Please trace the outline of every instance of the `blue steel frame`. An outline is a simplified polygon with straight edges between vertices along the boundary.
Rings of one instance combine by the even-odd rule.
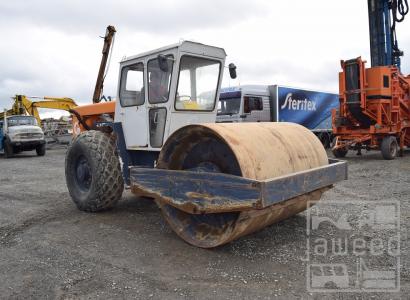
[[[227,174],[207,172],[167,170],[155,168],[155,162],[158,158],[160,152],[147,151],[127,150],[121,123],[105,123],[105,126],[111,126],[116,135],[117,149],[122,162],[123,177],[126,184],[132,187],[136,192],[149,191],[149,196],[157,197],[177,208],[192,213],[227,212],[254,209],[263,209],[269,206],[319,189],[328,187],[337,182],[347,179],[347,162],[333,159],[329,159],[329,165],[324,166],[271,179],[263,180],[254,180]]]
[[[169,170],[150,168],[130,167],[131,188],[137,193],[161,199],[162,201],[186,212],[195,214],[204,213],[238,211],[264,208],[319,189],[328,187],[337,182],[347,179],[347,162],[331,159],[328,165],[267,180],[254,180],[222,173]]]
[[[122,124],[118,122],[116,123],[111,123],[110,125],[116,135],[117,149],[122,162],[122,169],[124,181],[129,187],[130,183],[130,175],[129,168],[132,166],[138,166],[148,168],[154,168],[155,162],[158,158],[160,152],[150,151],[127,150],[122,125]]]
[[[372,67],[396,65],[400,69],[400,57],[393,57],[393,39],[391,29],[391,17],[390,13],[389,0],[368,0],[369,27],[370,41],[371,63]]]

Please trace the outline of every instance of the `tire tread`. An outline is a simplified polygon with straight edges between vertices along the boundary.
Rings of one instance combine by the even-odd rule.
[[[95,170],[92,170],[92,189],[85,201],[80,201],[71,190],[70,184],[67,179],[68,189],[73,200],[81,211],[94,212],[110,209],[120,200],[124,188],[124,184],[114,136],[95,130],[91,130],[82,133],[75,137],[67,153],[66,162],[66,176],[69,176],[67,171],[70,152],[71,148],[77,143],[81,143],[88,148],[88,150],[95,166]]]

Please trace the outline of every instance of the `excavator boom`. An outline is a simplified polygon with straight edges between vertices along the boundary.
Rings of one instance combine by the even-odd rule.
[[[108,59],[110,51],[113,41],[116,30],[115,27],[111,25],[107,27],[106,32],[104,39],[104,44],[102,52],[102,57],[99,70],[95,87],[93,97],[93,103],[99,103],[101,99],[106,70]]]

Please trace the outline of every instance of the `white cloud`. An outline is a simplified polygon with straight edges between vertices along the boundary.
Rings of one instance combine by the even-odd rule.
[[[93,35],[107,23],[112,23],[124,30],[138,31],[159,34],[185,32],[187,28],[191,29],[200,28],[212,28],[238,21],[238,16],[245,19],[256,14],[263,15],[266,11],[269,0],[254,0],[251,5],[247,0],[226,1],[216,0],[180,0],[176,1],[162,0],[143,1],[127,0],[96,0],[92,1],[74,0],[35,0],[31,1],[19,0],[4,1],[0,5],[0,16],[3,21],[14,22],[26,22],[47,27],[51,24],[56,28],[75,34],[82,33]]]
[[[237,64],[240,83],[271,84],[275,83],[337,92],[340,59],[348,59],[361,55],[370,61],[367,12],[367,3],[358,0],[330,1],[323,0],[311,1],[296,0],[291,2],[260,0],[250,2],[245,0],[193,1],[184,0],[174,1],[139,1],[125,0],[115,1],[43,0],[29,1],[16,0],[0,2],[0,32],[2,39],[0,46],[0,108],[10,105],[9,98],[17,93],[40,96],[65,96],[74,98],[78,103],[90,103],[101,55],[102,40],[97,37],[104,34],[106,25],[113,24],[118,29],[110,70],[105,82],[105,95],[115,95],[118,72],[118,62],[125,55],[132,55],[176,42],[182,38],[190,39],[225,48],[228,54],[228,61]],[[406,55],[403,59],[403,73],[410,73],[410,31],[406,30],[410,21],[406,19],[397,29],[399,42]]]

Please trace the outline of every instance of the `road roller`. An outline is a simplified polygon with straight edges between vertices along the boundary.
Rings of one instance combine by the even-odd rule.
[[[97,212],[113,208],[121,197],[125,188],[140,197],[148,197],[158,205],[165,219],[176,234],[188,243],[197,247],[210,248],[219,246],[302,212],[321,198],[322,194],[336,182],[347,179],[347,166],[345,162],[329,159],[321,143],[314,134],[304,127],[293,123],[215,123],[218,99],[223,73],[226,68],[232,78],[236,78],[236,68],[234,64],[225,65],[226,54],[224,49],[189,41],[182,41],[177,44],[125,58],[120,63],[118,87],[116,101],[102,102],[77,107],[71,111],[73,122],[73,140],[66,154],[65,171],[67,186],[72,199],[78,209],[88,212]]]

